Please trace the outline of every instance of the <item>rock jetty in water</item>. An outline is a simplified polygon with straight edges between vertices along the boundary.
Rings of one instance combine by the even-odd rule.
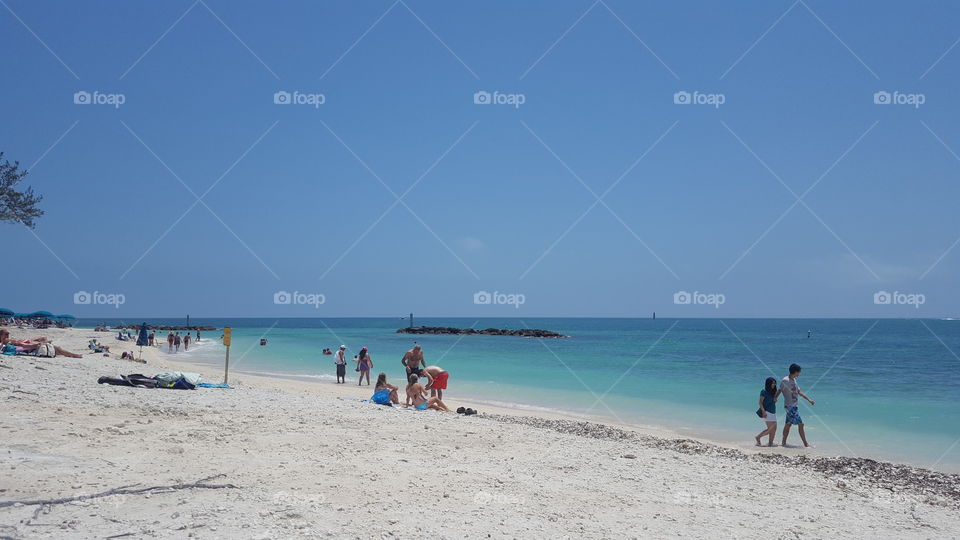
[[[490,328],[484,329],[443,327],[437,327],[417,326],[398,329],[396,333],[417,334],[446,335],[489,335],[512,336],[536,338],[566,338],[570,336],[546,330],[536,329],[519,329],[515,330]]]

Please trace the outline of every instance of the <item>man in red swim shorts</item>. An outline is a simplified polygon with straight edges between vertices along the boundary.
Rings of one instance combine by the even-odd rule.
[[[442,401],[443,397],[443,390],[447,389],[449,373],[438,366],[428,366],[423,369],[423,374],[428,377],[429,381],[426,388],[431,390],[431,396],[435,396]]]

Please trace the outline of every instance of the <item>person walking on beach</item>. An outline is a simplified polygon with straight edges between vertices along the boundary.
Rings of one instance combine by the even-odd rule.
[[[406,394],[405,406],[412,406],[417,410],[424,411],[422,410],[432,409],[446,412],[450,412],[449,408],[437,397],[426,397],[424,386],[419,383],[419,379],[416,375],[411,374],[408,379],[408,385],[405,390]]]
[[[428,382],[426,389],[430,390],[432,396],[434,396],[441,400],[443,396],[443,390],[447,389],[447,384],[449,376],[448,372],[438,366],[428,366],[422,370],[422,374],[428,378]]]
[[[175,340],[173,331],[169,331],[167,338],[168,348],[168,353],[173,351],[174,344],[174,340]]]
[[[155,331],[151,330],[148,336],[148,346],[152,346],[151,347],[155,345]]]
[[[757,446],[762,446],[761,439],[766,435],[768,438],[767,447],[774,447],[773,441],[777,430],[776,407],[776,401],[780,394],[777,385],[776,379],[772,377],[768,377],[765,381],[765,387],[760,393],[758,414],[762,414],[761,418],[765,423],[767,427],[764,431],[760,432],[755,438]]]
[[[359,377],[358,386],[363,384],[361,383],[366,376],[367,385],[370,385],[370,371],[373,367],[373,362],[366,347],[362,347],[358,355],[357,360],[358,364],[357,369],[360,373]]]
[[[787,447],[787,439],[792,425],[797,425],[800,437],[803,443],[804,447],[809,447],[805,434],[803,421],[798,412],[798,396],[802,397],[808,401],[811,406],[816,403],[800,390],[797,384],[796,379],[801,375],[801,367],[795,363],[790,365],[789,370],[789,375],[783,378],[781,382],[780,392],[784,398],[784,405],[786,412],[785,424],[783,429],[781,446]]]
[[[181,344],[181,337],[178,331],[174,336],[174,342],[175,352],[178,352]]]
[[[201,334],[199,329],[197,329],[196,332],[196,342],[199,342],[201,338]]]
[[[407,351],[404,355],[401,361],[406,370],[406,375],[408,379],[410,374],[414,374],[418,376],[422,376],[422,370],[426,365],[424,359],[422,348],[419,344],[415,344],[413,348]]]
[[[337,384],[345,383],[345,376],[346,362],[345,355],[346,345],[341,345],[335,356],[336,373],[337,379]]]
[[[183,339],[183,343],[185,352],[188,350],[191,339],[191,334],[190,336],[189,330],[187,333],[186,331]]]

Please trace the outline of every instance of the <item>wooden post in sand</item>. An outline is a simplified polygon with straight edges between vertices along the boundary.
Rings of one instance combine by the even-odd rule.
[[[231,342],[231,327],[225,327],[223,335],[223,343],[226,347],[225,368],[223,384],[228,384],[229,357],[229,353]]]

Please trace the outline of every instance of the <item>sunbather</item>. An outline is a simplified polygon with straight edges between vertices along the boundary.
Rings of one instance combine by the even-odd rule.
[[[409,384],[406,388],[406,406],[412,406],[418,410],[423,410],[432,409],[445,412],[450,412],[449,408],[437,397],[427,397],[425,387],[418,382],[419,378],[415,374],[411,374],[408,380]]]
[[[0,344],[4,345],[9,344],[22,348],[24,353],[32,353],[39,347],[40,343],[53,343],[47,338],[42,336],[31,340],[15,340],[11,338],[9,332],[4,329],[0,329]],[[54,345],[54,349],[57,354],[73,358],[82,358],[82,355],[71,352]]]

